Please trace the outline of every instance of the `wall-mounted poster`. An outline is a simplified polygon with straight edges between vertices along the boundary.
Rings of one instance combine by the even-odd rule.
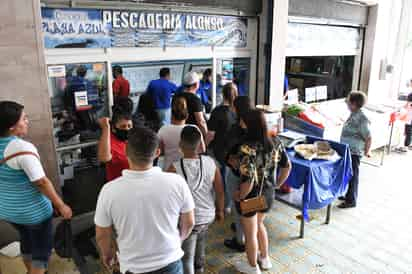
[[[64,9],[42,8],[42,28],[46,48],[100,48],[123,47],[196,47],[205,46],[228,47],[247,47],[247,19],[239,17],[175,12],[141,11],[102,10],[94,9]]]

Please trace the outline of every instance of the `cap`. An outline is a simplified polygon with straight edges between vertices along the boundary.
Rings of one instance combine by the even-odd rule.
[[[189,72],[184,76],[183,83],[186,86],[191,86],[199,82],[201,80],[196,72]]]

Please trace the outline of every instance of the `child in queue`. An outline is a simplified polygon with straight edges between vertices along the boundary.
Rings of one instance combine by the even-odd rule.
[[[224,189],[220,172],[212,158],[198,153],[202,140],[202,135],[199,128],[189,125],[182,130],[180,144],[180,148],[183,154],[183,158],[173,163],[167,171],[174,172],[181,175],[186,181],[192,193],[195,203],[195,226],[191,234],[183,243],[182,248],[185,253],[183,260],[184,274],[202,273],[204,271],[205,259],[205,251],[207,239],[208,228],[215,218],[222,222],[224,218]]]

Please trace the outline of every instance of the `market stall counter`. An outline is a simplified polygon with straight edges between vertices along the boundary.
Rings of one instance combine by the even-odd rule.
[[[286,183],[294,189],[290,194],[276,194],[276,200],[301,211],[302,215],[301,221],[300,236],[302,239],[304,236],[304,229],[305,221],[309,220],[308,210],[315,210],[327,207],[327,214],[326,223],[329,223],[332,203],[335,199],[345,194],[347,189],[349,180],[352,176],[351,159],[349,149],[347,145],[331,141],[328,141],[332,149],[336,151],[339,157],[332,160],[307,160],[300,156],[293,150],[289,149],[288,154],[292,164],[292,169],[289,177]],[[323,139],[307,136],[306,141],[309,145],[317,141],[324,141]]]
[[[341,134],[342,128],[350,113],[344,100],[340,99],[313,104],[298,103],[286,107],[283,116],[285,120],[285,128],[305,134],[339,142]],[[385,103],[369,103],[363,107],[363,111],[370,121],[370,128],[372,136],[372,151],[392,145],[394,142],[399,143],[399,136],[403,134],[402,130],[401,119],[392,117],[403,107],[405,103],[398,101],[389,101]],[[378,164],[368,161],[363,162],[378,167],[383,165],[385,153],[382,153]],[[395,119],[399,123],[394,123]]]

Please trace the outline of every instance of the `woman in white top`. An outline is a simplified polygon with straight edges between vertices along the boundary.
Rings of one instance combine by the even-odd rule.
[[[181,158],[182,156],[179,145],[181,132],[185,125],[189,115],[187,105],[186,99],[183,97],[174,96],[172,100],[172,119],[170,125],[166,125],[161,128],[158,133],[160,140],[160,146],[162,154],[164,157],[163,170],[165,170],[174,162]],[[201,153],[205,150],[204,146],[204,142],[202,140]]]

